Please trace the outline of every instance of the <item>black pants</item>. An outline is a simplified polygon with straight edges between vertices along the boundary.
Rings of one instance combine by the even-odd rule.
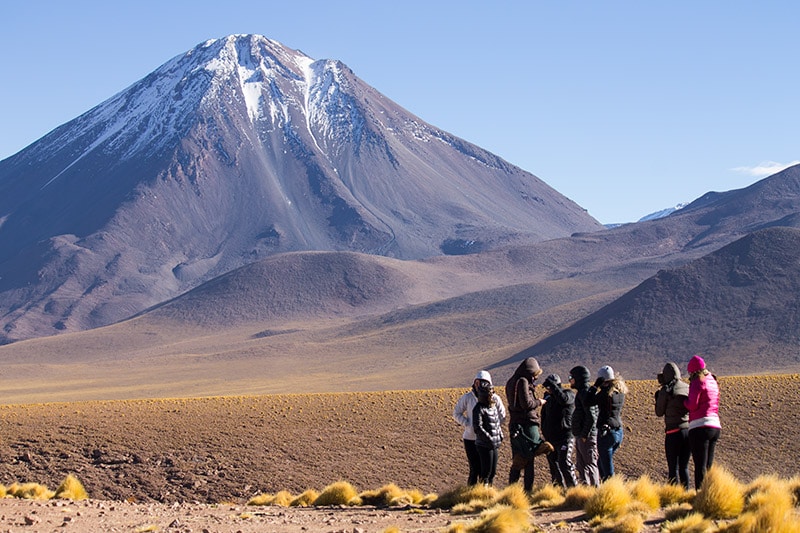
[[[575,487],[577,483],[574,464],[572,458],[574,450],[574,438],[569,438],[561,442],[551,441],[551,443],[554,447],[554,451],[547,455],[548,464],[550,469],[551,477],[552,482],[556,485],[565,488]]]
[[[474,440],[463,440],[469,466],[468,482],[466,483],[470,486],[475,485],[477,482],[481,467],[480,457]]]
[[[489,448],[481,446],[476,446],[479,458],[480,458],[480,471],[478,477],[478,481],[487,485],[492,485],[496,472],[498,457],[498,448]]]
[[[689,439],[695,470],[695,488],[699,490],[707,470],[712,466],[716,444],[720,436],[721,431],[719,428],[701,427],[689,430]]]
[[[688,467],[691,450],[689,443],[688,429],[683,428],[679,431],[665,435],[665,450],[668,467],[668,477],[669,483],[682,485],[684,488],[689,489],[689,472]]]

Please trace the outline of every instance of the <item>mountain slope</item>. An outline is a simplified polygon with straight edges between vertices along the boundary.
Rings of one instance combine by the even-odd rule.
[[[576,231],[595,231],[602,227],[583,210],[536,177],[471,144],[424,123],[364,83],[339,61],[313,59],[260,36],[239,35],[206,42],[171,60],[139,82],[0,163],[0,342],[96,327],[123,319],[242,265],[277,253],[305,250],[348,250],[408,259],[448,253],[470,253],[498,246],[566,236]]]
[[[512,359],[534,356],[544,362],[583,363],[596,367],[610,362],[638,378],[656,371],[658,361],[687,361],[695,352],[707,356],[716,371],[727,373],[751,373],[763,369],[793,368],[800,363],[800,299],[800,229],[775,227],[752,233],[704,257],[679,268],[661,271],[618,299],[556,334],[523,351]],[[649,367],[642,369],[643,361],[651,362]]]

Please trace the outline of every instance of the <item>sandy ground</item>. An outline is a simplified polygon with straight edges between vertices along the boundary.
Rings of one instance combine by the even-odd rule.
[[[18,405],[0,405],[0,482],[6,486],[16,482],[37,482],[55,489],[68,473],[77,476],[92,498],[85,502],[0,499],[0,531],[172,531],[379,532],[393,525],[404,531],[439,531],[449,523],[474,518],[414,509],[391,510],[368,508],[286,508],[245,505],[255,495],[286,490],[296,495],[309,488],[320,490],[339,480],[348,480],[359,490],[376,489],[393,482],[403,488],[441,494],[465,482],[466,472],[460,430],[449,415],[461,388],[422,391],[237,397]],[[800,375],[721,379],[723,434],[716,460],[744,482],[770,472],[786,478],[798,474],[798,433],[800,426]],[[617,471],[631,478],[646,474],[659,483],[664,480],[662,421],[653,415],[652,402],[655,382],[632,382],[624,412],[626,436],[616,458]],[[534,510],[532,521],[547,530],[584,531],[587,526],[580,513],[544,513]],[[502,446],[497,487],[502,489],[511,459],[507,445]],[[547,482],[544,458],[537,464],[537,483]],[[655,522],[647,530],[658,530]]]

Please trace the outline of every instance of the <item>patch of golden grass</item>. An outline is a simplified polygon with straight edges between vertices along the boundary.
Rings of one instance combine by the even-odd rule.
[[[643,476],[627,484],[631,495],[633,499],[645,505],[648,510],[658,510],[661,506],[661,501],[658,486],[646,475]]]
[[[527,511],[506,506],[496,506],[482,512],[478,519],[469,523],[454,523],[445,530],[445,533],[520,533],[529,532],[533,529]]]
[[[380,533],[401,533],[401,530],[396,526],[389,526],[389,527],[385,529]]]
[[[55,494],[55,492],[40,484],[31,482],[21,484],[16,482],[8,487],[8,493],[14,497],[23,499],[46,500],[51,499]]]
[[[740,482],[723,467],[715,465],[709,469],[694,500],[694,509],[710,519],[724,519],[737,517],[742,511],[744,507],[744,488]]]
[[[717,530],[716,526],[709,520],[700,513],[696,512],[692,512],[682,517],[671,520],[667,520],[661,527],[662,533],[711,533]]]
[[[596,517],[593,521],[593,531],[596,533],[638,533],[644,528],[644,518],[638,514],[626,514],[618,517]]]
[[[779,479],[775,476],[761,476],[748,485],[745,491],[745,512],[740,515],[732,522],[720,529],[736,533],[754,533],[768,531],[774,533],[800,533],[800,520],[794,507],[795,503],[795,498],[789,481]]]
[[[418,489],[406,490],[402,489],[392,482],[376,490],[365,491],[358,495],[364,505],[370,505],[396,507],[416,504],[420,504],[426,497]]]
[[[4,498],[8,495],[6,487],[4,485],[0,484],[0,499],[3,498]]]
[[[71,474],[69,474],[55,491],[55,498],[74,500],[76,501],[88,499],[88,494],[81,482],[76,477]]]
[[[584,485],[578,485],[567,490],[565,494],[565,499],[561,507],[568,510],[575,510],[584,509],[587,503],[593,496],[597,490],[596,487]]]
[[[282,490],[276,493],[272,502],[272,505],[283,507],[288,507],[294,499],[294,496],[289,492],[285,490]]]
[[[622,478],[618,476],[615,476],[602,483],[590,497],[583,508],[589,518],[600,517],[608,517],[621,516],[625,511],[632,501],[632,497],[628,491]]]
[[[490,502],[496,498],[497,494],[497,490],[492,487],[488,487],[481,485],[476,485],[472,486],[460,486],[450,491],[438,496],[431,506],[435,508],[447,509],[451,509],[460,504],[466,504],[477,501]]]
[[[314,501],[318,498],[319,494],[318,492],[312,489],[307,489],[302,493],[292,500],[290,504],[291,507],[308,507],[313,505]]]
[[[530,508],[531,504],[527,494],[522,486],[517,483],[506,486],[494,499],[494,505],[502,505],[517,509],[527,510]]]
[[[535,490],[531,496],[531,500],[534,505],[545,508],[550,508],[562,505],[565,501],[564,491],[562,487],[551,484],[547,484]],[[583,504],[579,507],[582,508]]]
[[[246,505],[251,506],[263,506],[270,505],[274,499],[274,495],[266,493],[262,493],[250,498],[246,503]]]
[[[664,508],[664,513],[666,521],[672,521],[676,520],[681,519],[692,513],[693,511],[691,504],[683,502],[685,503],[680,503],[672,504]]]
[[[313,506],[349,505],[360,505],[359,493],[352,484],[346,481],[338,481],[326,487],[313,502]]]
[[[665,484],[658,487],[658,492],[660,500],[660,506],[665,507],[675,504],[690,503],[694,500],[696,493],[694,490],[687,490],[682,486],[674,484]]]

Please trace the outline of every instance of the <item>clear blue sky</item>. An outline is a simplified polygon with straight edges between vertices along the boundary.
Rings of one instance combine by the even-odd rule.
[[[258,33],[319,59],[340,59],[367,83],[424,120],[491,151],[537,176],[581,205],[603,223],[631,221],[656,210],[697,198],[709,190],[723,191],[747,186],[770,173],[758,167],[778,168],[800,160],[800,43],[797,39],[800,1],[779,1],[501,1],[436,0],[392,2],[350,0],[289,2],[220,0],[59,1],[9,0],[1,6],[0,29],[4,42],[0,73],[0,160],[7,157],[137,81],[168,60],[206,40],[236,33]]]

